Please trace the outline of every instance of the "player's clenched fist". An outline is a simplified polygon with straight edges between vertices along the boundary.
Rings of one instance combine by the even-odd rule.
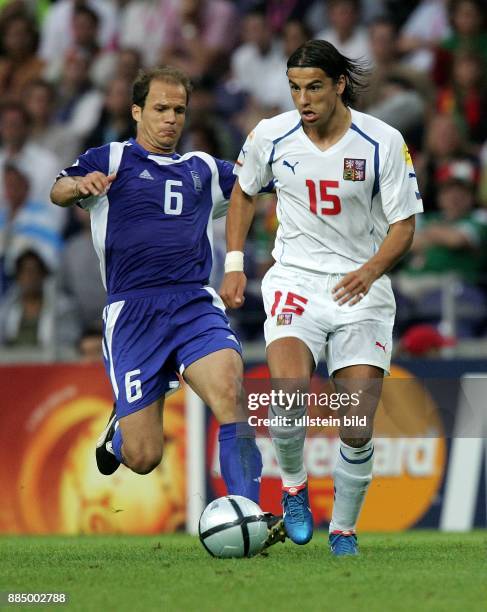
[[[223,281],[220,290],[220,295],[226,306],[230,308],[238,308],[242,306],[245,300],[244,293],[247,281],[246,276],[244,272],[235,271],[233,272],[229,272],[224,275]]]
[[[109,187],[116,177],[115,173],[108,175],[108,176],[98,171],[88,173],[88,174],[76,180],[75,191],[77,191],[76,196],[83,199],[92,196],[99,196],[106,192]]]

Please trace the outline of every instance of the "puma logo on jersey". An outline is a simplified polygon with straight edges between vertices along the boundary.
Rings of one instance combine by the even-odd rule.
[[[386,352],[386,349],[387,343],[383,345],[378,341],[376,341],[374,345],[380,348],[385,352]]]
[[[293,165],[291,164],[286,160],[283,161],[283,166],[287,166],[288,167],[292,170],[293,174],[295,174],[295,168],[299,163],[299,161],[294,163]]]
[[[154,180],[154,178],[147,169],[145,169],[139,174],[139,178],[142,178],[148,180]]]

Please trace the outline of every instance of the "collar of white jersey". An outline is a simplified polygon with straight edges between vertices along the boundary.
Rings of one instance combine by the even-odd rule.
[[[128,145],[132,147],[138,154],[146,158],[151,157],[156,157],[175,160],[179,159],[181,156],[176,153],[168,154],[156,153],[148,151],[141,146],[133,137],[128,140]]]

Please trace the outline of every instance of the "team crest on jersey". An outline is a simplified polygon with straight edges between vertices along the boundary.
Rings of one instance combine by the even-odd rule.
[[[201,178],[198,172],[194,171],[191,171],[191,175],[193,179],[194,187],[195,191],[200,192],[202,191],[202,185]]]
[[[343,176],[344,180],[355,181],[364,181],[365,179],[366,159],[344,158],[344,169]]]
[[[292,321],[292,313],[283,313],[277,315],[277,319],[276,324],[278,326],[286,325],[290,325]]]

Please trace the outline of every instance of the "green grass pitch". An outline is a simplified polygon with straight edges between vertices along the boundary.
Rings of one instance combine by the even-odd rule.
[[[69,594],[69,603],[63,606],[14,606],[3,609],[65,609],[81,611],[168,611],[172,612],[213,611],[259,611],[272,612],[331,611],[335,612],[361,610],[369,612],[424,611],[487,611],[487,530],[464,534],[447,534],[429,531],[415,531],[397,534],[364,534],[360,536],[361,555],[356,558],[333,559],[328,552],[325,533],[319,531],[308,546],[299,547],[288,542],[274,546],[267,556],[238,560],[219,560],[209,557],[196,538],[182,534],[151,537],[117,536],[43,537],[0,537],[0,591],[45,592],[63,591]]]

